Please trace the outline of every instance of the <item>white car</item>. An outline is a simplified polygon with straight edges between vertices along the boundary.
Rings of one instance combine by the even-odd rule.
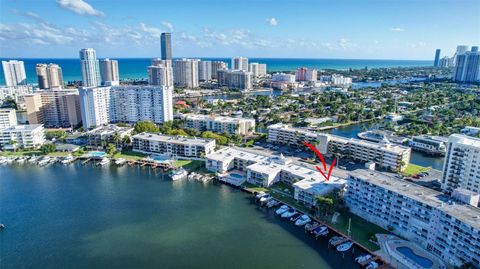
[[[304,214],[295,221],[295,225],[298,226],[302,226],[310,222],[311,220],[309,216]]]
[[[290,208],[281,215],[282,218],[289,218],[293,216],[296,212],[296,210],[292,208]]]
[[[290,209],[287,205],[282,205],[281,207],[277,209],[275,213],[278,215],[281,215]]]

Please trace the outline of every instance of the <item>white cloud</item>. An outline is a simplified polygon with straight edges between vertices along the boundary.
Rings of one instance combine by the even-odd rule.
[[[148,26],[144,23],[140,23],[141,29],[145,32],[157,38],[161,36],[162,30],[158,28],[152,26]]]
[[[82,0],[56,0],[59,5],[59,6],[65,9],[73,12],[79,15],[101,16],[105,15],[104,14],[104,13],[94,8],[89,4],[86,2]]]
[[[417,48],[422,48],[427,46],[427,43],[423,41],[418,41],[420,42],[410,44],[410,47],[414,49]]]
[[[406,30],[404,28],[396,27],[392,27],[390,30],[394,32],[403,32]]]
[[[272,17],[270,18],[269,18],[266,20],[269,25],[272,26],[277,26],[279,22],[278,21],[276,18]]]
[[[173,32],[174,30],[173,24],[169,22],[165,21],[163,21],[162,24],[165,28],[167,28],[169,32]]]

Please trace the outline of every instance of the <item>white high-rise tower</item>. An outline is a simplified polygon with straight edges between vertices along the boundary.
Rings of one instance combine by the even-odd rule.
[[[96,51],[91,48],[81,49],[79,54],[80,58],[82,73],[82,81],[84,87],[91,87],[100,86],[101,84],[99,65],[99,62],[96,57]]]
[[[24,61],[11,60],[9,61],[2,61],[2,65],[4,73],[5,81],[6,86],[10,86],[25,85],[26,83],[26,74],[25,72]]]
[[[119,84],[119,80],[118,61],[116,60],[112,60],[108,58],[107,58],[100,60],[101,72],[102,84],[105,85],[117,85]]]

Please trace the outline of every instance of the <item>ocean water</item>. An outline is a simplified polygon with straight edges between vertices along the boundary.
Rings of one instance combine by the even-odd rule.
[[[19,268],[240,268],[313,268],[322,269],[345,268],[359,268],[352,258],[362,254],[358,249],[347,251],[344,256],[328,246],[328,238],[321,238],[317,241],[300,227],[278,217],[273,211],[256,205],[250,196],[236,189],[216,183],[205,184],[196,182],[180,181],[173,182],[147,168],[83,166],[78,163],[67,166],[57,164],[46,167],[28,165],[0,165],[0,222],[7,226],[0,233],[0,269]]]
[[[278,58],[250,58],[249,61],[263,63],[267,64],[267,71],[271,72],[280,71],[292,71],[299,67],[315,68],[320,69],[349,69],[347,68],[358,69],[365,68],[404,67],[429,66],[433,65],[431,61],[417,60],[390,60],[334,59],[298,59],[290,58],[286,59]],[[62,68],[64,81],[68,81],[81,80],[81,74],[80,63],[78,59],[39,59],[17,59],[24,61],[27,75],[27,81],[30,83],[37,83],[35,67],[36,63],[54,63],[59,64]],[[151,58],[118,58],[119,66],[120,79],[139,79],[147,77],[147,68],[150,64]],[[230,58],[203,58],[201,59],[216,61],[225,61],[230,65]],[[4,85],[4,78],[2,74],[0,77],[0,85]],[[0,59],[3,60],[10,60],[8,59]]]

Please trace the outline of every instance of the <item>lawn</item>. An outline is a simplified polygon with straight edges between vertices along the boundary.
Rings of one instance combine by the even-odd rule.
[[[127,160],[139,160],[147,157],[147,155],[142,153],[130,151],[123,151],[121,152],[115,153],[113,157],[114,159],[123,158]]]
[[[206,173],[210,172],[205,168],[205,162],[200,160],[177,160],[172,164],[176,167],[182,167],[187,170],[190,171],[200,172],[202,173]]]
[[[30,151],[15,151],[17,152],[8,151],[0,152],[0,156],[7,156],[5,157],[11,156],[16,157],[21,156],[42,155],[43,155],[41,151],[36,150],[32,150]]]
[[[429,170],[431,168],[427,167],[423,167],[415,164],[409,163],[406,168],[402,173],[403,175],[408,176],[412,176],[418,174],[422,172],[425,172]]]
[[[263,191],[264,192],[268,192],[269,190],[268,188],[260,187],[257,186],[253,184],[247,182],[246,181],[243,185],[246,190],[248,191],[255,192],[259,192]]]
[[[64,157],[69,155],[70,154],[72,153],[68,152],[51,152],[53,153],[49,153],[48,156],[55,157]]]

